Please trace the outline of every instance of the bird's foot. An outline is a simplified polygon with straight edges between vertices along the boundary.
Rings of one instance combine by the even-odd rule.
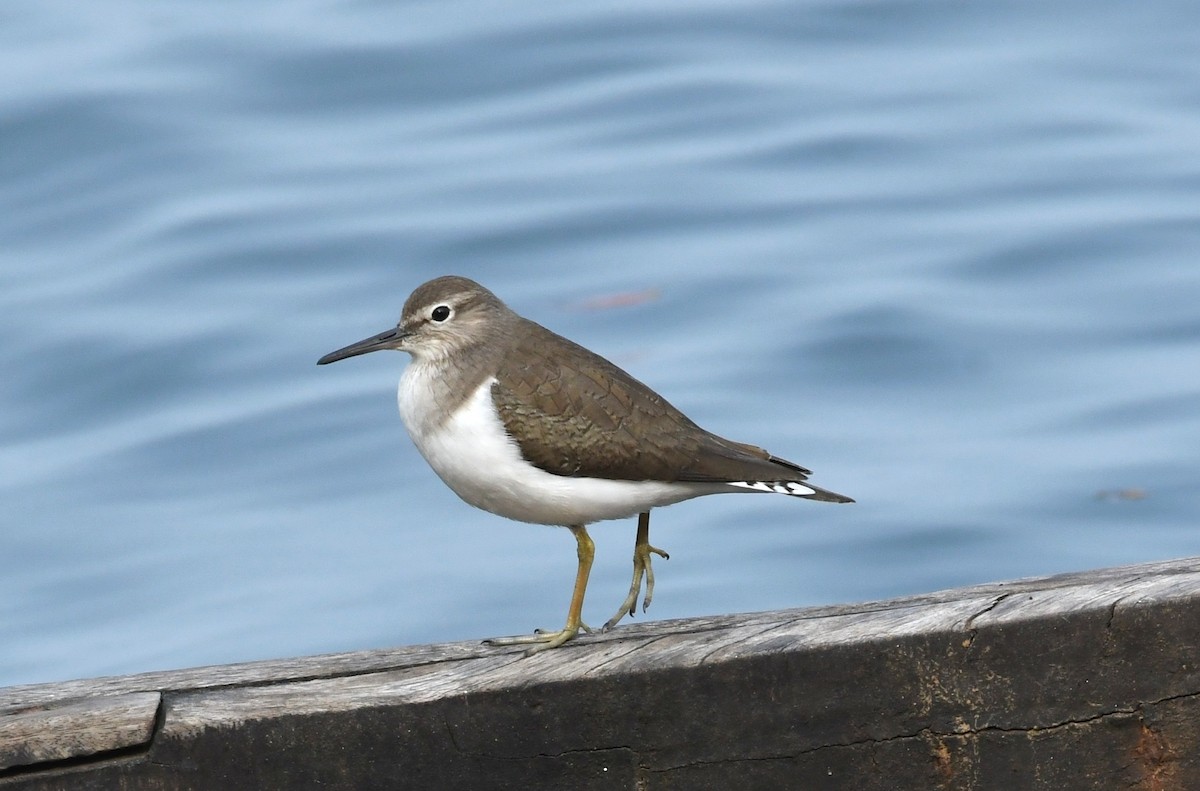
[[[499,646],[526,645],[531,646],[525,651],[526,656],[548,649],[557,647],[576,637],[579,632],[592,633],[592,629],[584,623],[573,624],[569,623],[563,629],[555,631],[549,631],[538,629],[531,635],[487,639],[482,642],[486,645]]]
[[[652,601],[655,581],[651,560],[651,555],[656,554],[665,559],[669,559],[668,553],[645,542],[639,541],[635,546],[633,565],[633,576],[630,589],[627,596],[618,609],[615,615],[606,622],[600,631],[607,631],[617,624],[627,614],[632,617],[636,612],[636,605],[644,575],[646,586],[642,607],[644,613]]]

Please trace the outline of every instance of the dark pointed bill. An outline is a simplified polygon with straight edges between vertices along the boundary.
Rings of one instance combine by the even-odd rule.
[[[397,327],[349,345],[325,355],[316,362],[319,366],[351,357],[360,355],[383,349],[396,348],[398,343],[407,335]]]

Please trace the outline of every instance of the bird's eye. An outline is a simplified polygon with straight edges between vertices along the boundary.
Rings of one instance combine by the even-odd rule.
[[[430,315],[433,320],[437,322],[444,322],[450,317],[451,311],[449,307],[445,305],[439,305],[433,309]]]

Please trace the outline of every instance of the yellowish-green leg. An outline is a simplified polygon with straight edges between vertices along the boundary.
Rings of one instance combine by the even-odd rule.
[[[636,611],[636,604],[644,574],[646,581],[646,591],[643,603],[643,611],[647,610],[652,600],[654,587],[654,575],[651,563],[651,555],[656,554],[668,560],[669,555],[664,551],[649,544],[648,536],[649,524],[649,512],[644,512],[639,515],[638,527],[633,560],[633,576],[629,593],[615,615],[607,621],[602,630],[607,630],[616,625],[626,614],[633,616]]]
[[[577,541],[578,568],[576,580],[565,626],[562,630],[554,632],[543,632],[539,630],[532,635],[506,638],[487,639],[485,643],[492,645],[520,645],[531,644],[525,655],[562,645],[576,636],[580,630],[591,631],[581,620],[581,613],[587,584],[594,556],[594,543],[583,525],[569,527]]]

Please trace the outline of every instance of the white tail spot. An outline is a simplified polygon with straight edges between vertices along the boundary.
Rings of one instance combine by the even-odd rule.
[[[797,496],[803,496],[815,494],[815,490],[798,482],[790,481],[774,481],[770,482],[756,481],[735,481],[728,484],[756,491]]]

